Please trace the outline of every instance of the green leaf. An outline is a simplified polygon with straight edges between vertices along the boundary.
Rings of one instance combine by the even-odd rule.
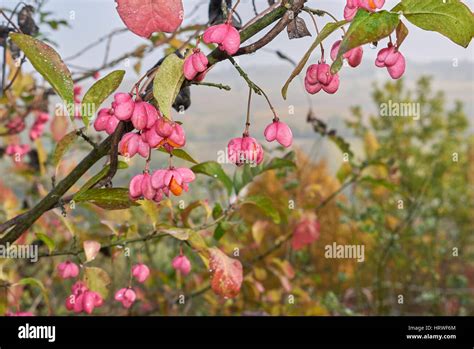
[[[222,207],[220,203],[216,203],[212,211],[212,215],[213,219],[218,219],[223,213],[224,212]]]
[[[89,289],[93,291],[98,293],[104,299],[106,299],[108,295],[111,282],[111,278],[106,271],[100,268],[96,267],[85,267],[84,270],[84,281]]]
[[[247,164],[240,168],[236,170],[234,174],[233,181],[234,188],[237,194],[248,184],[253,181],[255,177],[267,171],[272,170],[286,168],[295,168],[296,166],[294,162],[288,159],[284,158],[274,158],[266,164],[261,164],[258,166],[251,166]],[[292,153],[288,153],[286,156],[290,155]]]
[[[327,23],[323,28],[320,33],[315,40],[293,71],[287,81],[283,87],[281,92],[284,99],[286,99],[289,86],[294,78],[299,75],[305,66],[310,57],[312,53],[321,43],[325,39],[331,34],[339,28],[343,26],[349,22],[343,19],[343,21]]]
[[[239,193],[244,186],[247,184],[243,182],[243,181],[241,173],[239,169],[236,169],[234,173],[233,180],[233,185],[236,194],[240,194]]]
[[[232,190],[232,182],[231,180],[224,171],[219,163],[212,161],[208,161],[191,167],[191,170],[195,173],[200,173],[217,179],[223,183],[226,188],[229,195],[231,194]]]
[[[195,164],[199,164],[199,162],[192,157],[185,151],[182,149],[173,149],[172,154],[172,155],[176,157],[187,161]],[[158,150],[165,153],[169,154],[169,152],[165,149],[161,147]]]
[[[395,9],[401,11],[408,21],[422,29],[429,31],[435,31],[447,37],[457,44],[467,48],[474,34],[474,18],[470,9],[465,4],[458,0],[426,0],[422,1],[418,0],[402,0],[400,5]]]
[[[338,72],[342,66],[342,59],[344,54],[352,49],[368,43],[376,42],[392,33],[399,23],[399,16],[397,13],[393,13],[386,11],[381,11],[370,13],[360,8],[352,21],[341,43],[336,60],[333,63],[331,67],[331,72],[334,74]]]
[[[264,166],[264,170],[262,171],[274,170],[272,169],[291,168],[296,168],[296,164],[293,161],[285,159],[279,158],[273,158],[269,163]]]
[[[118,88],[122,81],[125,74],[125,70],[118,70],[112,72],[103,78],[94,83],[86,93],[82,99],[82,103],[83,107],[86,106],[82,112],[82,119],[86,127],[88,127],[90,119],[92,118],[102,103]]]
[[[107,210],[111,210],[126,209],[132,206],[139,206],[139,203],[132,201],[129,197],[129,192],[128,188],[93,188],[95,189],[90,189],[78,195],[73,196],[76,202],[89,202],[94,204],[102,208]]]
[[[171,108],[179,92],[184,79],[183,70],[184,60],[180,58],[175,54],[171,54],[166,57],[159,68],[157,73],[154,79],[153,94],[159,106],[159,108],[162,114],[169,119],[171,119]]]
[[[343,163],[340,167],[336,175],[336,177],[339,181],[340,183],[344,183],[345,181],[353,172],[352,166],[347,162],[343,162]]]
[[[109,171],[111,165],[107,165],[98,173],[87,181],[79,190],[75,195],[75,197],[79,197],[84,193],[91,188],[107,175]],[[120,169],[124,169],[128,168],[128,164],[122,161],[119,161],[117,168]]]
[[[40,240],[44,242],[46,246],[47,246],[50,253],[55,250],[55,244],[54,240],[45,234],[41,233],[36,233],[36,237]]]
[[[260,209],[261,209],[263,213],[272,219],[275,224],[279,224],[281,222],[281,218],[279,213],[275,208],[273,205],[272,200],[266,196],[259,195],[256,195],[252,196],[246,197],[242,204],[252,204],[256,206]]]
[[[61,160],[66,152],[67,152],[78,137],[78,135],[77,131],[71,131],[71,132],[65,135],[57,144],[53,154],[52,161],[53,166],[55,167],[55,171],[57,172],[58,167]]]
[[[176,227],[176,228],[165,229],[161,230],[160,231],[173,237],[181,241],[187,241],[193,231],[191,229],[187,229],[179,228]]]
[[[69,107],[74,107],[73,82],[70,71],[68,69],[57,52],[50,46],[28,35],[17,33],[10,33],[11,40],[22,50],[33,66],[51,85],[56,92]],[[74,114],[70,113],[71,120],[74,118]]]
[[[217,241],[219,241],[224,235],[226,231],[221,223],[218,223],[218,224],[215,229],[213,236],[213,238]]]

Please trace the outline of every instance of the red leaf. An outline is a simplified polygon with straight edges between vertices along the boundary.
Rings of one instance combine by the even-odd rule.
[[[210,267],[212,274],[211,287],[215,293],[226,298],[231,298],[235,297],[239,294],[243,278],[243,271],[242,264],[236,259],[230,258],[217,248],[209,248],[210,256]]]
[[[175,31],[181,25],[183,18],[183,6],[181,0],[116,0],[117,6],[117,10],[121,18],[129,30],[142,37],[149,38],[153,32],[166,32],[170,33]]]
[[[308,217],[303,219],[297,224],[293,233],[292,244],[292,248],[295,250],[299,250],[312,243],[319,238],[320,232],[320,225],[318,220],[314,217]]]

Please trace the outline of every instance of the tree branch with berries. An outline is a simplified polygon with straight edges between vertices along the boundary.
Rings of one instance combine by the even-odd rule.
[[[96,41],[107,45],[103,64],[97,69],[88,71],[73,79],[69,68],[56,51],[43,40],[35,38],[35,26],[24,23],[17,25],[2,11],[9,24],[2,30],[1,45],[6,49],[23,51],[18,73],[26,59],[50,85],[22,114],[9,117],[4,136],[20,134],[25,128],[25,118],[32,112],[36,116],[29,135],[32,142],[40,138],[49,119],[45,105],[53,92],[60,97],[75,129],[61,138],[55,148],[52,161],[54,165],[53,188],[31,208],[0,225],[0,244],[14,243],[47,212],[59,208],[67,216],[66,206],[85,203],[91,203],[106,209],[123,209],[143,205],[158,206],[171,197],[178,197],[192,189],[197,174],[206,175],[221,182],[229,196],[238,197],[209,225],[222,228],[222,221],[233,215],[243,204],[252,204],[263,210],[276,222],[280,221],[268,198],[239,196],[241,191],[253,178],[265,172],[295,166],[289,159],[268,159],[251,126],[251,99],[253,94],[264,97],[273,118],[263,132],[264,139],[289,149],[293,142],[292,131],[275,109],[267,93],[237,63],[233,57],[257,53],[286,30],[291,40],[310,35],[302,14],[309,15],[315,30],[315,39],[294,69],[282,89],[282,96],[285,100],[292,81],[307,67],[304,82],[305,91],[311,95],[324,92],[330,95],[336,93],[343,82],[343,67],[357,68],[362,63],[363,45],[387,43],[379,52],[374,65],[378,68],[385,68],[392,79],[399,79],[405,72],[406,62],[400,46],[409,35],[405,20],[424,30],[437,32],[466,48],[472,39],[473,16],[471,10],[459,0],[450,2],[403,0],[392,9],[385,9],[385,0],[347,0],[341,19],[325,10],[310,8],[307,0],[285,0],[273,2],[259,14],[253,4],[256,15],[242,26],[238,13],[240,1],[210,1],[208,23],[183,29],[181,25],[185,16],[181,0],[153,1],[137,9],[134,1],[116,0],[118,14],[130,32],[153,41],[146,49],[135,50],[107,63],[110,43],[114,36],[123,33],[122,28]],[[192,167],[176,167],[174,161],[176,157],[192,162],[196,162],[184,149],[186,142],[185,125],[173,120],[173,109],[189,108],[189,88],[196,86],[209,86],[230,91],[225,82],[206,82],[206,74],[217,64],[228,59],[250,89],[242,134],[228,141],[228,161],[243,169],[257,168],[238,181],[229,177],[218,162],[195,163]],[[204,226],[189,227],[186,216],[181,222],[182,226],[162,227],[145,236],[118,240],[96,248],[75,246],[66,250],[51,251],[41,256],[86,256],[88,261],[102,249],[150,241],[166,235],[176,238],[196,252],[212,274],[210,287],[219,295],[230,298],[238,296],[244,277],[242,263],[236,258],[230,258],[217,247],[210,246],[201,235]],[[77,83],[119,63],[125,58],[138,56],[169,43],[184,34],[189,35],[181,44],[138,79],[130,91],[117,92],[126,72],[117,70],[96,81],[81,100]],[[298,250],[317,240],[319,233],[318,211],[359,179],[360,173],[368,164],[354,164],[352,176],[335,192],[322,200],[313,210],[315,215],[305,220],[268,250],[243,266],[249,266],[265,258],[291,240],[293,249]],[[87,284],[89,268],[85,280],[76,282],[66,303],[66,308],[77,313],[92,313],[94,308],[102,306],[105,295]],[[115,299],[128,309],[137,300],[132,280],[142,284],[150,274],[149,267],[141,263],[131,267],[130,283],[116,292]],[[64,178],[56,182],[57,168],[69,150],[81,138],[91,150]],[[113,187],[113,180],[125,160],[137,156],[144,159],[143,171],[134,175],[127,188]],[[350,153],[349,145],[333,130],[329,131],[311,118],[315,131],[331,140],[345,153]],[[67,194],[93,166],[106,156],[108,161],[101,171],[73,194]],[[188,275],[193,267],[181,247],[179,253],[172,261],[173,268],[182,276]],[[5,151],[7,155],[21,160],[30,150],[29,144],[9,144]],[[2,91],[9,103],[9,109],[15,111],[26,108],[11,101],[17,77],[16,73]],[[62,278],[76,278],[80,272],[77,265],[67,260],[58,267]],[[162,156],[168,158],[168,167],[159,169],[150,169],[152,156]],[[328,38],[338,30],[342,30],[343,38],[332,43],[330,50],[324,51]],[[91,129],[108,136],[99,143],[91,139]],[[250,45],[245,42],[266,30],[265,34]],[[109,107],[102,104],[111,94],[114,100]],[[306,66],[319,47],[316,61]],[[188,210],[206,205],[201,202]],[[22,13],[31,19],[32,13]]]

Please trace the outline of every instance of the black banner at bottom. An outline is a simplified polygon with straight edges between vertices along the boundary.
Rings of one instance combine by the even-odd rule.
[[[277,342],[290,341],[294,343],[303,342],[340,345],[375,344],[385,348],[391,346],[407,348],[433,347],[440,348],[474,348],[474,318],[470,317],[237,317],[6,317],[0,318],[0,349],[16,348],[23,344],[42,347],[105,343],[134,344],[155,343],[160,337],[166,342],[173,338],[180,343],[187,342],[205,345],[202,340],[206,339],[206,346],[220,335],[226,336],[232,343],[247,342]],[[187,335],[191,329],[197,331],[199,335]],[[173,329],[178,330],[181,335],[171,335]]]

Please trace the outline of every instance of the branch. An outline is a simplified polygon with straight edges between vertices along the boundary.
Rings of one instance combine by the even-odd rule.
[[[118,167],[118,145],[124,133],[125,127],[125,121],[120,121],[116,129],[112,135],[111,147],[110,152],[110,165],[109,170],[107,174],[98,184],[99,187],[108,186],[115,175],[117,171]]]
[[[236,56],[252,53],[265,46],[278,36],[287,26],[294,16],[296,16],[295,13],[300,11],[305,1],[296,1],[294,6],[295,10],[286,11],[283,17],[265,36],[256,42],[247,46],[241,48],[237,51]],[[301,3],[301,8],[299,8],[297,3]]]
[[[231,89],[231,87],[227,85],[217,83],[205,82],[192,82],[193,85],[202,86],[214,87],[220,89],[227,90],[225,91],[230,91]]]
[[[132,243],[143,242],[158,239],[164,236],[171,236],[165,233],[159,233],[158,231],[154,231],[147,235],[141,237],[126,239],[127,240],[116,241],[112,243],[104,245],[101,245],[101,250],[113,247],[120,246],[125,246]],[[77,256],[84,253],[84,248],[76,248],[78,249],[73,249],[65,251],[59,251],[48,253],[43,253],[38,255],[38,258],[62,256],[72,255]]]
[[[113,136],[110,136],[95,149],[90,152],[69,175],[65,178],[45,197],[35,206],[29,211],[21,215],[21,218],[16,217],[0,226],[5,229],[0,231],[1,233],[12,226],[14,227],[0,239],[0,244],[4,244],[13,242],[21,236],[42,214],[55,207],[67,191],[99,160],[106,155],[110,153]],[[241,42],[244,42],[284,16],[287,11],[291,10],[295,14],[300,12],[303,7],[306,0],[295,0],[292,5],[285,3],[285,5],[276,5],[258,16],[258,20],[249,22],[240,32]],[[217,48],[208,55],[209,65],[211,66],[221,61],[229,58],[229,56]],[[137,54],[137,49],[131,53],[128,53],[107,64],[107,66],[112,66],[131,55]],[[74,80],[77,82],[91,76],[93,72],[84,75]],[[153,49],[161,43],[157,43]],[[98,69],[104,69],[104,66]],[[168,37],[165,41],[170,40]]]
[[[111,135],[96,148],[92,150],[78,165],[69,175],[56,185],[54,189],[27,213],[22,215],[21,219],[14,218],[15,224],[13,229],[0,239],[0,245],[13,242],[17,239],[44,213],[57,205],[59,201],[63,196],[82,176],[91,167],[100,159],[109,153],[112,139]],[[4,225],[9,225],[5,223]]]

